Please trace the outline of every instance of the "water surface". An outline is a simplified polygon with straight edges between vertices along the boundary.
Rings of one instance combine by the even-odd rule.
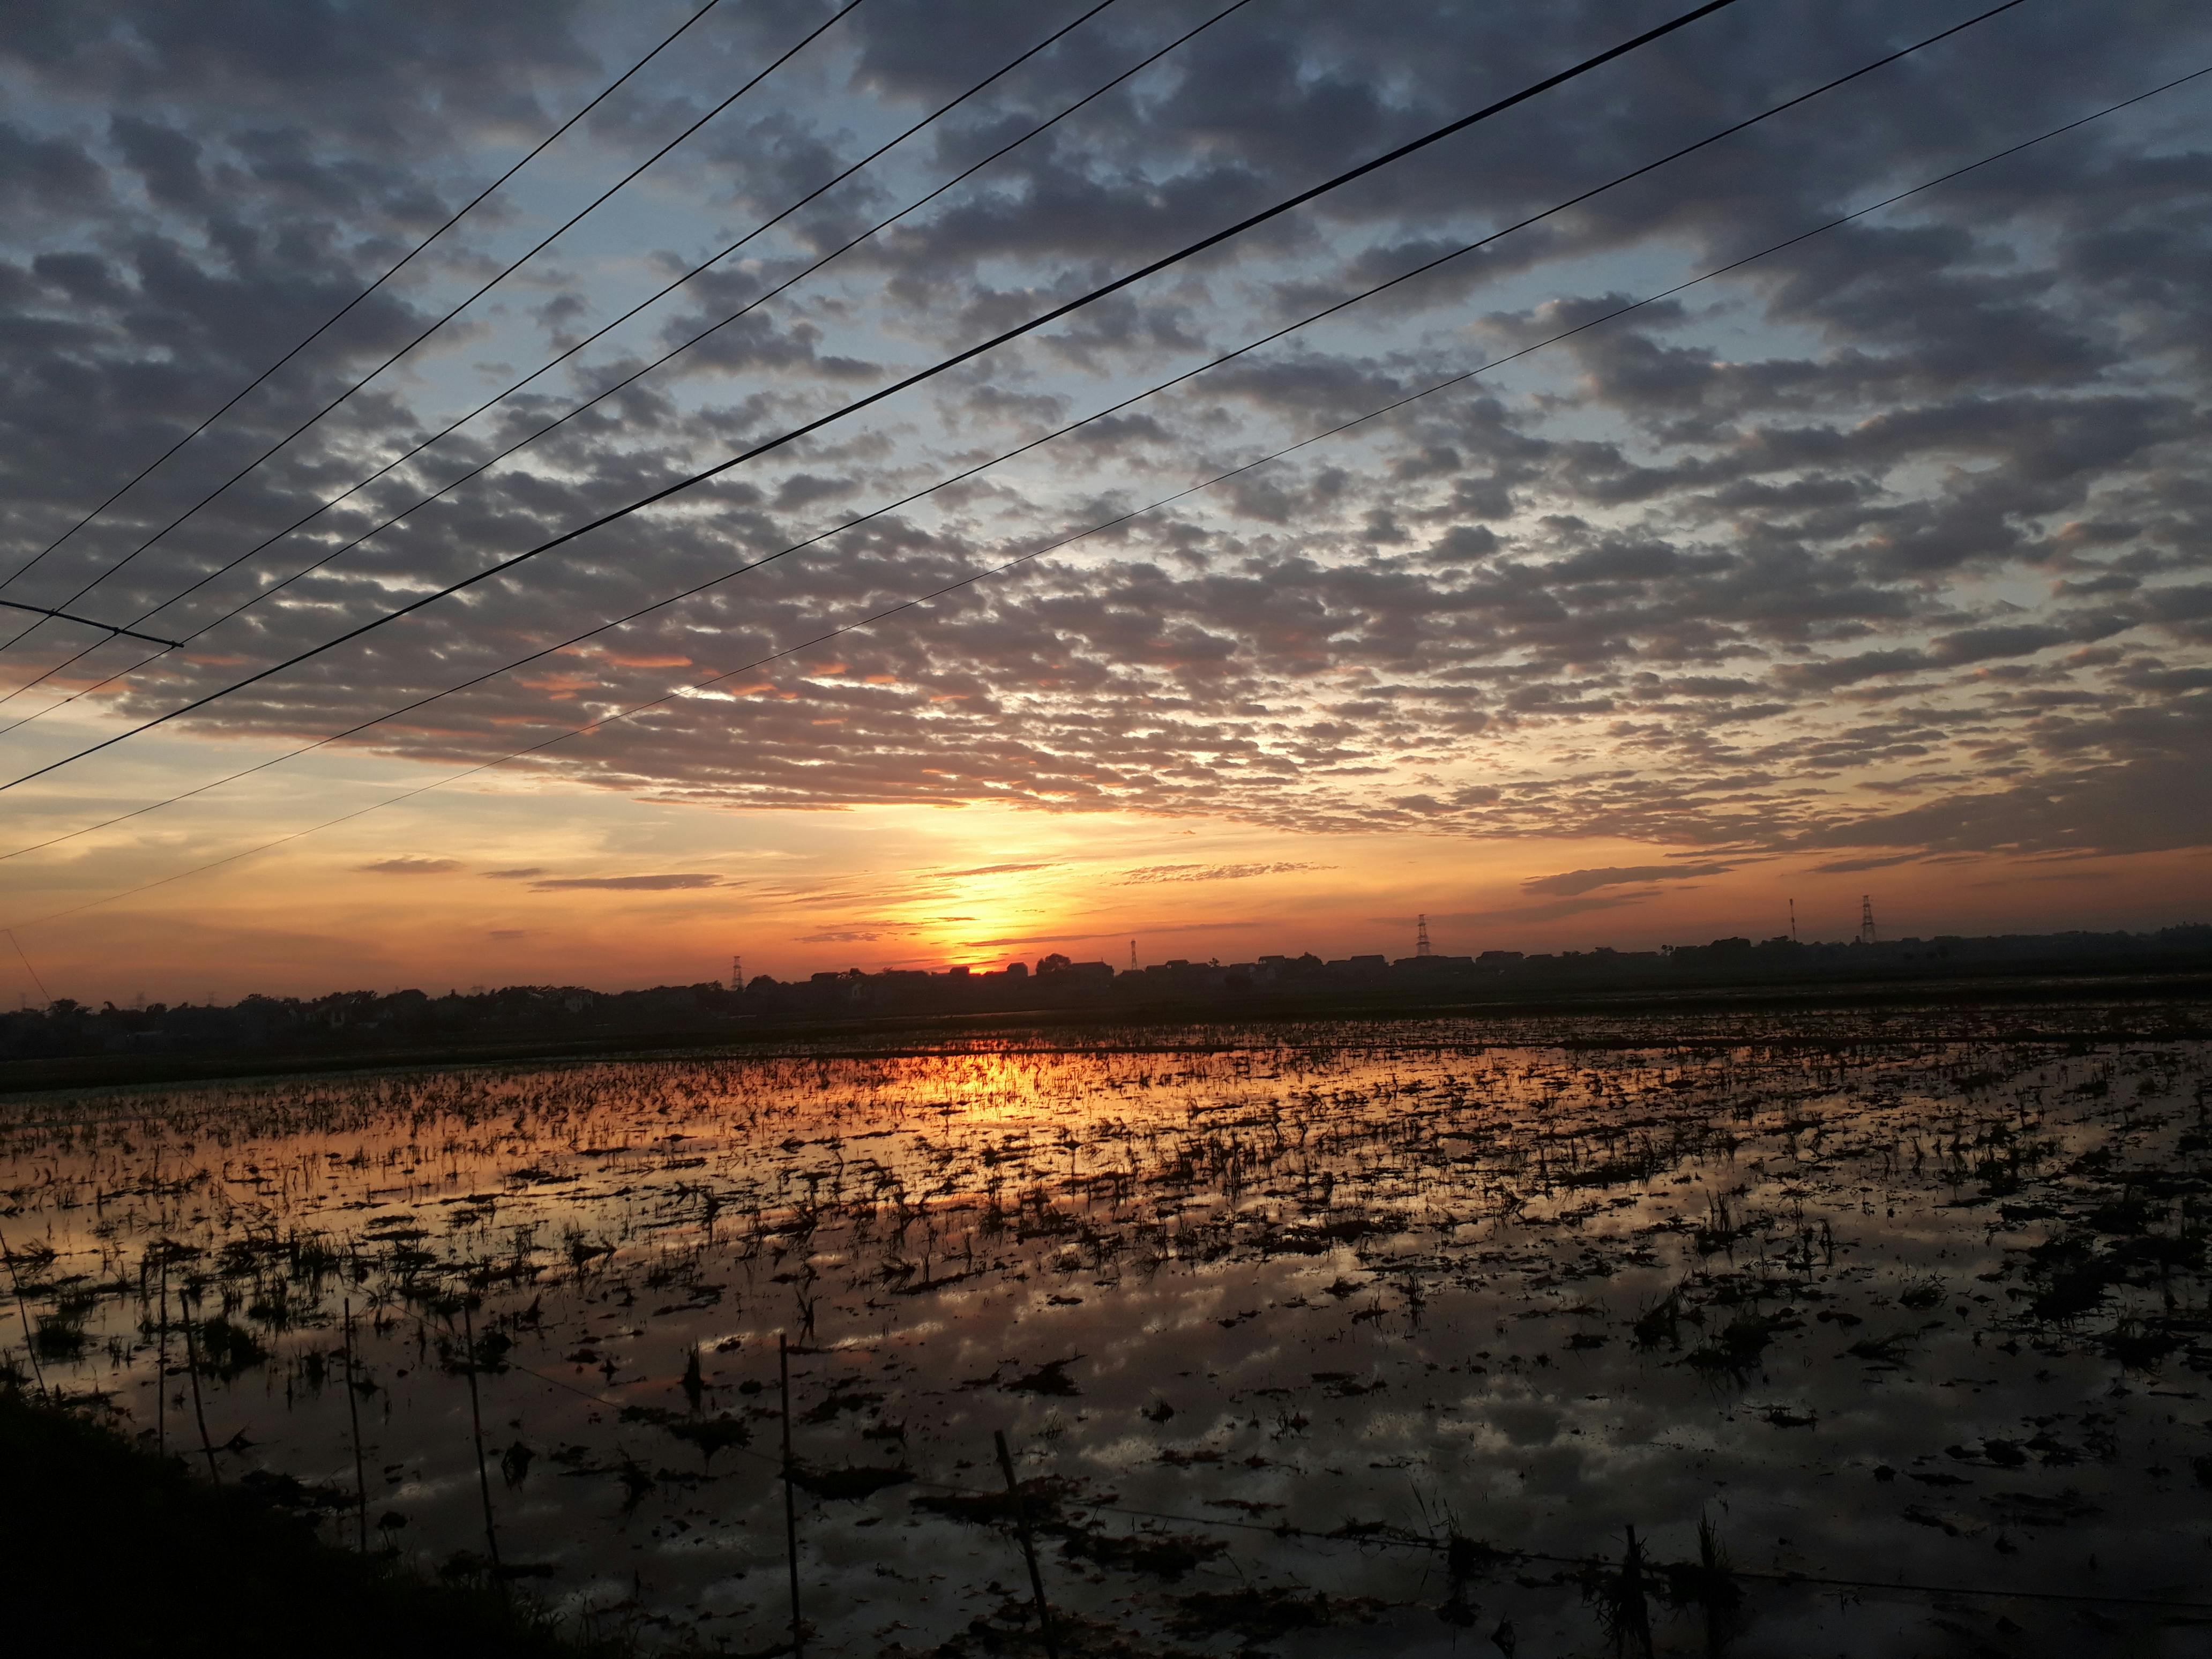
[[[1073,1047],[978,1042],[930,1053],[815,1054],[387,1073],[20,1099],[0,1113],[5,1228],[37,1340],[8,1352],[24,1381],[106,1397],[132,1433],[290,1493],[335,1538],[402,1552],[431,1571],[480,1572],[489,1551],[470,1400],[473,1369],[498,1555],[527,1591],[588,1626],[746,1653],[774,1646],[787,1622],[777,1346],[789,1341],[805,1607],[819,1654],[981,1652],[1027,1620],[1028,1577],[999,1504],[994,1430],[1013,1446],[1060,1616],[1157,1651],[1361,1654],[1610,1651],[1580,1559],[1619,1560],[1631,1525],[1658,1564],[1694,1561],[1701,1518],[1744,1573],[2200,1601],[2212,1558],[2205,1270],[2206,1045],[2193,1041],[2086,1042],[1934,1012],[1667,1027],[1593,1022],[1338,1024],[1252,1034],[1141,1030]],[[1744,1580],[1733,1653],[2203,1653],[2212,1615]],[[1652,1601],[1661,1650],[1704,1651],[1705,1610]],[[345,1387],[345,1310],[354,1316],[354,1413]],[[355,1413],[368,1502],[356,1510]]]

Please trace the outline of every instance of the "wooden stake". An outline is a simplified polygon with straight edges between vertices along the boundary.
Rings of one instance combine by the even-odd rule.
[[[166,1458],[166,1348],[168,1317],[166,1291],[167,1257],[165,1250],[161,1267],[159,1320],[157,1327],[157,1373],[156,1379],[157,1415],[157,1455]]]
[[[221,1484],[221,1478],[204,1418],[195,1337],[191,1322],[188,1319],[184,1322],[193,1405],[203,1448],[211,1480],[216,1484]]]
[[[26,1341],[27,1356],[29,1360],[42,1398],[46,1393],[42,1370],[37,1356],[36,1346],[21,1286],[11,1250],[5,1245],[4,1236],[0,1236],[0,1256],[6,1260],[14,1288]]]
[[[492,1504],[483,1449],[472,1322],[468,1303],[464,1297],[462,1303],[467,1352],[466,1372],[471,1407],[472,1434],[488,1549],[494,1583],[503,1600],[506,1593],[496,1539]]]
[[[1632,1640],[1645,1659],[1653,1659],[1654,1644],[1643,1583],[1644,1552],[1632,1526],[1626,1527],[1624,1558],[1616,1597],[1615,1640],[1617,1650],[1623,1650]]]
[[[364,1460],[358,1415],[358,1400],[355,1384],[356,1371],[354,1332],[349,1297],[343,1302],[345,1365],[344,1382],[349,1407],[356,1480],[357,1544],[359,1553],[367,1553],[366,1492]]]
[[[779,1364],[781,1414],[782,1468],[787,1528],[787,1544],[793,1650],[797,1659],[804,1659],[804,1626],[801,1616],[797,1553],[796,1507],[793,1485],[787,1337],[779,1333]]]
[[[1030,1581],[1042,1640],[1048,1659],[1058,1659],[1057,1647],[1035,1549],[1031,1529],[1004,1431],[994,1431],[996,1452],[1006,1484]]]

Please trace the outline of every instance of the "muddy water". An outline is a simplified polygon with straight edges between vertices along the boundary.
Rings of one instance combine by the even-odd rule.
[[[104,1401],[136,1432],[219,1470],[286,1493],[334,1538],[401,1552],[429,1571],[481,1572],[489,1553],[469,1395],[474,1370],[499,1560],[526,1591],[587,1628],[746,1652],[774,1645],[787,1623],[777,1340],[789,1341],[801,1583],[814,1653],[982,1653],[1027,1620],[1028,1575],[1002,1511],[994,1430],[1013,1447],[1064,1638],[1103,1650],[1310,1654],[1609,1652],[1626,1527],[1649,1554],[1641,1605],[1663,1650],[1705,1651],[1712,1608],[1696,1596],[1701,1519],[1735,1570],[1721,1610],[1735,1654],[2212,1651],[2212,1613],[1952,1594],[2026,1589],[2161,1601],[2212,1600],[2212,1337],[2206,1322],[2207,1044],[2002,1040],[1934,1017],[1692,1045],[1570,1026],[1310,1027],[1280,1046],[1129,1033],[1127,1045],[418,1073],[15,1101],[0,1115],[0,1209],[36,1342],[15,1330],[4,1362],[26,1381]],[[366,1511],[357,1512],[343,1312],[351,1308]]]

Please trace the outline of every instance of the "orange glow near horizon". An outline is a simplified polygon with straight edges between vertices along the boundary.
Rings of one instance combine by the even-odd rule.
[[[1819,856],[1721,858],[1612,840],[1494,840],[1401,833],[1296,836],[1231,822],[970,807],[738,814],[562,787],[450,794],[407,821],[370,819],[194,878],[17,932],[26,957],[48,993],[89,1001],[229,1000],[251,992],[312,996],[340,988],[568,983],[608,989],[723,979],[738,953],[748,972],[793,979],[820,969],[1001,966],[1055,951],[1125,968],[1133,939],[1140,960],[1249,961],[1264,953],[1412,955],[1415,916],[1425,914],[1438,954],[1636,948],[1787,933],[1792,898],[1804,939],[1849,937],[1869,890],[1884,936],[2157,927],[2212,913],[2212,857],[2196,852],[2064,860],[1978,857],[1869,870],[1821,869]],[[152,860],[143,844],[125,841],[48,867],[15,892],[19,915],[43,897],[58,907]],[[19,959],[20,997],[37,994]],[[1673,863],[1699,874],[1653,876]]]

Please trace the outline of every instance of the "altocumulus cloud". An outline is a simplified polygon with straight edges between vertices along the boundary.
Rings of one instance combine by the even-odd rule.
[[[1594,836],[1703,854],[2153,850],[2212,842],[2187,780],[2212,750],[2212,80],[2163,96],[908,616],[542,753],[532,763],[586,785],[763,811],[984,801],[1054,812],[1224,815],[1285,832]],[[159,1],[16,0],[0,61],[0,555],[12,569],[306,334],[674,20],[507,0],[419,10],[394,30],[374,10],[302,0],[280,32]],[[1118,270],[1609,43],[1631,26],[1618,7],[1251,7],[961,187],[432,507],[411,466],[369,484],[344,510],[392,525],[207,638],[93,696],[104,717],[143,719],[711,462]],[[441,768],[471,764],[734,669],[1375,407],[2212,59],[2212,10],[2188,0],[2027,7],[1158,397],[957,495],[909,507],[566,653],[374,728],[361,740]],[[1916,0],[1736,9],[850,423],[171,727],[285,744],[467,678],[774,551],[1863,62],[1929,27]],[[748,228],[1055,25],[1018,0],[862,6],[537,265],[139,557],[123,556],[828,13],[826,0],[719,9],[540,165],[9,592],[184,630],[305,569],[328,544],[295,538],[214,572],[639,298],[645,269],[683,269],[705,221]],[[1115,7],[898,152],[537,383],[556,413],[796,271],[858,216],[940,183],[988,139],[1072,103],[1211,7]],[[1567,898],[1695,866],[1563,872],[1531,893]],[[711,886],[718,878],[505,874],[545,886]],[[1286,866],[1156,866],[1131,883],[1228,880]],[[82,642],[44,629],[8,655],[26,671]]]
[[[1589,868],[1564,872],[1524,882],[1523,891],[1573,897],[1603,887],[1715,876],[1727,873],[1735,866],[1729,864],[1708,863]]]
[[[1185,864],[1145,866],[1124,872],[1118,884],[1146,884],[1164,883],[1194,883],[1241,879],[1256,877],[1328,869],[1334,866],[1319,864],[1285,861],[1282,862],[1212,865]]]
[[[596,877],[549,878],[532,881],[532,891],[575,890],[663,891],[709,889],[726,884],[720,875],[700,872],[673,872]]]

